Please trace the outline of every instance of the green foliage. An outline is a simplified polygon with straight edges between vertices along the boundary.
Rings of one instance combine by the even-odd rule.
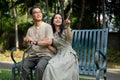
[[[0,52],[4,51],[7,47],[7,32],[4,32],[0,38]]]
[[[115,18],[115,26],[113,27],[118,28],[120,29],[120,15],[117,15]]]
[[[89,16],[87,13],[82,22],[82,28],[85,29],[93,29],[97,26],[95,26],[96,22],[95,21],[95,17],[92,17],[94,16],[89,14]]]
[[[112,49],[108,49],[108,53],[107,51],[108,55],[107,59],[109,61],[107,62],[118,63],[119,63],[120,59],[120,51],[117,51]]]
[[[47,16],[49,16],[49,18],[51,18],[55,12],[56,8],[57,9],[55,5],[54,4],[60,3],[57,1],[62,1],[60,0],[48,0],[48,5],[49,9],[47,12],[47,7],[46,7],[47,5],[45,0],[13,0],[14,3],[15,1],[15,5],[17,13],[17,19],[18,27],[18,31],[22,32],[18,34],[22,35],[20,34],[25,35],[26,32],[29,27],[31,26],[32,22],[29,15],[28,15],[29,13],[28,12],[31,7],[37,5],[35,6],[40,6],[42,9],[44,16],[44,20],[43,18],[44,22],[48,17]],[[15,20],[13,16],[14,15],[13,10],[12,4],[11,0],[1,0],[0,3],[1,7],[0,8],[0,29],[3,29],[1,30],[8,33],[10,31],[14,31],[15,29]],[[94,4],[92,1],[88,0],[86,0],[84,9],[84,13],[82,17],[83,17],[81,25],[81,28],[86,29],[96,28],[97,23],[96,20],[96,15],[97,17],[99,10],[98,12],[97,6],[98,8],[98,1],[96,1],[94,0]],[[83,9],[82,4],[83,4],[81,0],[71,0],[73,1],[72,5],[72,9],[73,9],[71,18],[72,20],[72,28],[75,29],[76,29],[77,25],[77,22],[78,24],[81,16],[82,11],[82,7]],[[111,6],[112,5],[116,6],[114,8],[115,11],[113,11],[115,15],[115,27],[116,27],[120,28],[120,17],[119,13],[120,15],[119,9],[120,11],[120,6],[116,5],[116,3],[120,3],[115,0],[112,0]],[[7,38],[4,38],[0,37],[0,50],[3,49],[3,48],[7,42]],[[66,11],[69,11],[70,7],[69,1],[68,3],[67,1],[64,5],[64,10],[65,14],[64,14],[65,16],[68,12]],[[100,4],[100,11],[102,14],[102,4]],[[100,28],[103,28],[103,25],[100,25]],[[68,1],[70,0],[66,0]],[[50,19],[48,19],[50,20],[52,19]],[[47,21],[49,22],[51,21]]]
[[[2,24],[2,30],[5,31],[9,31],[14,30],[14,20],[13,19],[9,17],[10,18],[6,17],[4,17],[2,18],[2,22],[3,26]]]
[[[12,0],[14,3],[15,1],[15,7],[17,8],[18,16],[18,18],[20,14],[27,13],[30,7],[33,7],[31,6],[37,5],[41,7],[43,12],[46,14],[47,13],[46,8],[47,4],[46,6],[46,1],[44,0]],[[94,4],[92,1],[86,0],[85,5],[85,11],[83,17],[84,15],[84,19],[82,23],[83,28],[90,28],[88,27],[93,28],[91,27],[95,26],[94,18],[91,16],[94,16],[90,14],[96,14],[98,5],[99,4],[98,1],[96,1],[94,0]],[[83,6],[82,8],[82,4],[83,4],[81,0],[72,0],[73,3],[72,4],[73,11],[72,15],[73,13],[73,18],[76,17],[80,18],[81,13]],[[116,26],[119,26],[120,25],[119,22],[120,21],[119,14],[120,7],[119,5],[119,1],[116,0],[112,0],[111,4],[110,4],[112,8],[111,7],[111,11],[113,10],[115,11],[111,13],[114,13],[116,17],[115,18],[116,22]],[[10,12],[11,9],[12,11],[11,5],[12,5],[11,0],[2,0],[0,4],[1,5],[0,10],[3,15],[5,15],[5,14]],[[50,1],[48,0],[49,11],[47,12],[53,13],[55,12],[55,8],[54,4],[57,3],[58,3],[59,0],[50,0]],[[65,2],[64,7],[65,12],[67,8],[65,8],[70,6],[69,1],[70,0],[66,0],[69,2]],[[104,4],[100,4],[100,11],[102,14],[103,5]],[[13,14],[14,13],[10,14],[13,15]],[[102,3],[101,0],[100,2]],[[75,23],[77,23],[76,21]]]
[[[78,17],[73,17],[72,20],[72,27],[71,25],[72,29],[76,29],[76,26]]]

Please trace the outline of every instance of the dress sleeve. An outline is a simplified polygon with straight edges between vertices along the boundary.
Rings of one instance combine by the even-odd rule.
[[[67,40],[66,31],[68,30],[64,29],[62,35],[63,38],[67,41],[71,43],[71,41]],[[72,29],[71,28],[71,30],[72,30]]]
[[[67,40],[66,33],[66,29],[64,29],[62,35],[62,39],[63,37],[66,41]]]

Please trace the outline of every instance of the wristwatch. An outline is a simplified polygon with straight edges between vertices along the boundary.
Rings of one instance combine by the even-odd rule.
[[[34,41],[36,42],[33,44],[38,45],[38,41]]]

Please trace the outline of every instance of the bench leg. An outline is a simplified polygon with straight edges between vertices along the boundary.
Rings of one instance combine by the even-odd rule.
[[[21,80],[20,77],[20,72],[19,68],[13,66],[12,69],[12,80],[18,80],[16,79]],[[17,79],[17,77],[18,77],[18,78]]]
[[[15,69],[16,68],[12,67],[12,80],[16,80],[16,76]]]
[[[96,73],[96,80],[100,80],[100,70],[97,70]]]
[[[31,69],[30,75],[30,79],[33,80],[33,71]]]
[[[107,70],[104,70],[104,80],[107,80],[107,75],[106,74]]]
[[[15,74],[18,74],[18,78],[20,79],[17,80],[24,80],[22,76],[21,77],[22,73],[19,69],[20,68],[17,69],[18,73]],[[32,71],[31,69],[30,74],[29,76],[30,80],[34,80],[33,73],[33,69]],[[15,75],[15,77],[16,77],[16,76]],[[15,78],[15,80],[16,80],[16,79]]]

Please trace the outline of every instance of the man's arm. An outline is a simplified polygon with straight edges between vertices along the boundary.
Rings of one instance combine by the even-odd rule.
[[[41,41],[36,42],[37,45],[42,46],[50,46],[52,43],[52,39],[47,37],[45,38]]]
[[[47,25],[46,30],[46,36],[42,41],[38,41],[38,45],[41,46],[50,46],[52,43],[53,35],[53,31],[51,25]]]

